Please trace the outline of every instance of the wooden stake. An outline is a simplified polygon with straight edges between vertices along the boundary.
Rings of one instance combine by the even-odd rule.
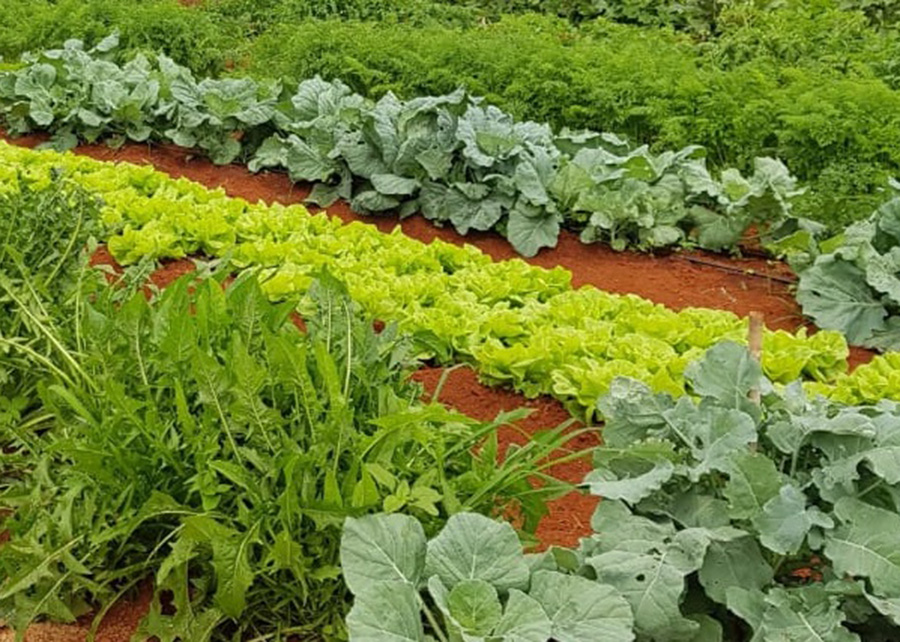
[[[750,355],[757,363],[761,363],[764,322],[764,317],[762,313],[758,312],[751,312],[749,316],[749,332],[748,343]],[[755,385],[749,392],[750,400],[758,405],[761,401],[759,388]]]
[[[751,312],[749,316],[749,328],[748,345],[751,358],[761,365],[764,322],[764,317],[762,313],[758,312]],[[750,390],[748,394],[750,401],[759,406],[761,402],[761,392],[758,386],[754,386]],[[749,446],[751,453],[757,452],[757,444],[754,440]]]

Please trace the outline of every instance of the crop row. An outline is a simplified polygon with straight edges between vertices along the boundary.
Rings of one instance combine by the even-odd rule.
[[[68,41],[64,49],[47,51],[16,71],[0,72],[0,117],[15,135],[41,129],[54,133],[53,147],[70,148],[80,139],[108,139],[112,142],[161,140],[203,150],[219,165],[244,157],[253,171],[268,167],[286,169],[294,180],[315,183],[312,201],[325,206],[342,196],[359,212],[422,212],[429,220],[452,225],[460,232],[495,229],[505,234],[515,249],[527,257],[556,244],[561,224],[580,229],[583,242],[608,241],[615,249],[664,247],[692,243],[711,249],[733,248],[752,224],[764,232],[786,220],[791,198],[801,193],[781,162],[767,158],[757,158],[753,175],[746,178],[732,168],[711,176],[698,146],[653,155],[646,146],[633,147],[615,135],[588,131],[554,133],[547,125],[520,121],[460,90],[448,95],[401,101],[390,94],[373,104],[338,81],[305,80],[293,91],[285,91],[279,83],[258,83],[250,79],[200,80],[165,56],[153,60],[140,56],[121,66],[107,59],[119,42],[114,34],[87,52],[79,41]]]
[[[399,19],[376,23],[344,21],[367,18],[344,3],[327,3],[331,20],[309,20],[300,0],[274,0],[264,6],[237,0],[185,9],[173,1],[133,2],[38,2],[10,0],[11,19],[0,27],[0,51],[11,60],[27,48],[55,47],[72,36],[96,43],[114,27],[121,27],[128,58],[136,51],[166,53],[199,75],[218,75],[234,62],[242,74],[296,81],[317,75],[346,82],[354,91],[374,99],[390,91],[402,98],[450,93],[461,86],[518,118],[564,126],[617,132],[657,150],[699,144],[707,148],[712,166],[751,170],[755,156],[778,156],[811,189],[798,200],[798,214],[823,221],[834,229],[867,214],[881,201],[880,190],[900,166],[894,150],[898,149],[896,39],[869,27],[861,13],[843,10],[839,1],[793,2],[778,8],[751,7],[741,2],[723,9],[716,35],[699,43],[655,28],[586,21],[577,27],[545,16],[507,16],[496,24],[458,23],[444,11],[415,20],[398,0]],[[419,2],[443,9],[461,8]]]
[[[340,226],[301,209],[255,207],[153,171],[1,146],[0,172],[0,316],[0,526],[11,538],[0,547],[0,621],[21,636],[35,619],[69,623],[92,614],[94,631],[109,609],[142,581],[153,579],[153,597],[137,636],[212,642],[311,635],[329,642],[398,639],[413,641],[468,639],[547,642],[723,640],[727,632],[752,629],[757,639],[796,638],[834,642],[897,639],[899,586],[898,403],[853,408],[805,396],[798,384],[774,391],[746,349],[730,342],[716,344],[684,371],[690,397],[661,394],[637,381],[619,377],[595,403],[605,420],[604,446],[594,448],[594,470],[580,486],[603,498],[579,547],[525,556],[514,528],[487,518],[500,508],[517,511],[529,533],[552,497],[570,489],[546,476],[548,455],[583,433],[562,425],[500,455],[496,427],[522,414],[509,412],[486,424],[418,399],[422,390],[408,381],[418,341],[390,326],[377,333],[337,280],[324,273],[283,303],[270,303],[252,269],[231,281],[228,262],[216,262],[147,299],[142,288],[147,272],[137,265],[119,277],[84,268],[91,239],[130,211],[153,224],[158,214],[177,206],[181,223],[215,209],[275,236],[313,219],[304,240],[314,248],[324,241],[341,260]],[[489,262],[478,252],[437,243],[432,268],[449,275],[483,271],[482,292],[491,292]],[[386,279],[415,278],[425,255],[400,254]],[[362,252],[401,239],[356,223]],[[240,239],[229,242],[220,228],[205,240],[239,253]],[[301,303],[307,331],[298,333],[289,315]],[[525,300],[540,296],[537,269]]]
[[[494,262],[472,246],[459,247],[438,241],[426,245],[396,232],[386,235],[362,223],[344,224],[323,214],[311,215],[301,206],[251,204],[183,179],[173,179],[148,167],[104,163],[68,154],[32,151],[3,144],[0,148],[2,191],[16,191],[22,181],[48,183],[59,170],[102,199],[104,235],[114,256],[123,263],[199,254],[231,258],[238,266],[258,270],[265,291],[277,300],[305,292],[323,267],[345,280],[351,296],[376,318],[397,322],[402,330],[416,336],[420,352],[444,362],[458,357],[473,363],[488,380],[507,383],[529,395],[551,394],[588,414],[616,375],[631,376],[661,390],[682,394],[684,368],[706,349],[723,340],[745,341],[746,321],[728,312],[693,308],[676,312],[631,295],[613,295],[588,286],[572,290],[570,273],[560,268],[548,270],[517,260]],[[809,336],[778,331],[765,334],[763,366],[768,378],[784,384],[800,377],[823,384],[816,391],[854,398],[858,377],[897,378],[893,363],[884,358],[847,376],[847,346],[839,333],[821,332]],[[896,380],[880,393],[881,397],[897,397]],[[826,385],[837,378],[840,384],[836,390]]]
[[[11,539],[0,548],[0,621],[21,636],[35,619],[66,622],[92,615],[94,631],[109,609],[145,579],[153,579],[153,598],[136,636],[213,642],[308,635],[327,641],[492,639],[498,642],[724,640],[727,632],[752,629],[755,638],[841,642],[897,639],[900,560],[894,540],[900,521],[897,402],[856,408],[806,398],[797,384],[774,392],[747,350],[730,342],[716,345],[685,373],[692,398],[658,394],[639,382],[620,377],[597,403],[605,419],[604,446],[594,449],[595,468],[581,486],[603,498],[579,547],[526,555],[513,527],[487,518],[499,508],[522,507],[527,529],[545,509],[545,499],[569,488],[543,476],[547,455],[583,432],[566,433],[565,424],[498,459],[497,425],[519,413],[484,424],[418,399],[421,390],[409,383],[412,344],[392,327],[378,334],[335,280],[323,274],[305,297],[306,333],[299,333],[289,319],[296,300],[270,304],[250,270],[225,287],[228,265],[185,277],[148,301],[141,289],[145,272],[130,271],[112,288],[98,271],[84,270],[84,245],[111,209],[85,191],[73,169],[46,178],[23,156],[23,172],[0,193],[0,410],[0,442],[5,454],[0,479],[0,523]],[[178,192],[147,172],[129,178],[150,192]]]

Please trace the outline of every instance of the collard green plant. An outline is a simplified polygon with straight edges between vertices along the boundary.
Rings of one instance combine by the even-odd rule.
[[[744,348],[726,343],[715,347],[687,374],[699,402],[685,396],[676,402],[632,381],[619,380],[599,405],[607,419],[604,435],[605,447],[595,453],[596,470],[584,482],[591,492],[604,497],[591,523],[595,533],[578,548],[579,571],[621,591],[632,607],[638,638],[662,641],[688,639],[742,639],[734,632],[748,629],[747,640],[783,639],[841,641],[894,639],[900,632],[895,605],[900,593],[896,530],[900,524],[900,477],[898,473],[900,407],[887,401],[872,407],[844,406],[806,397],[797,384],[776,393]],[[756,406],[747,396],[752,388],[762,389],[762,403]]]
[[[354,605],[346,620],[351,642],[398,640],[413,642],[440,641],[548,642],[552,640],[587,642],[600,639],[612,642],[633,640],[631,610],[625,598],[612,587],[559,571],[553,554],[525,555],[513,527],[476,514],[463,513],[452,516],[440,533],[429,541],[419,523],[409,515],[376,515],[346,520],[341,545],[341,564],[343,576],[354,597]]]
[[[842,331],[851,344],[883,350],[897,350],[900,346],[900,197],[894,196],[867,219],[853,224],[843,234],[818,244],[812,238],[798,237],[791,256],[800,278],[797,297],[805,313],[821,327]]]
[[[616,136],[591,132],[553,131],[548,125],[519,120],[460,89],[447,95],[400,100],[390,92],[375,103],[362,97],[341,82],[315,78],[301,82],[293,94],[277,83],[238,78],[196,80],[190,71],[162,55],[152,61],[140,55],[121,67],[110,60],[118,40],[114,34],[87,52],[80,41],[68,40],[63,48],[28,58],[29,65],[0,74],[0,115],[13,133],[50,130],[55,148],[71,148],[80,139],[110,138],[110,142],[161,140],[203,150],[217,164],[246,158],[252,171],[268,168],[286,169],[293,180],[314,183],[311,201],[327,206],[340,196],[362,213],[397,211],[403,216],[418,212],[439,224],[450,224],[459,232],[499,230],[520,254],[533,257],[542,248],[555,246],[562,225],[581,229],[584,242],[607,241],[617,249],[696,245],[713,249],[734,248],[751,224],[764,231],[786,219],[792,198],[802,193],[784,165],[774,159],[759,159],[750,179],[729,168],[717,178],[710,174],[699,146],[653,155],[646,146],[635,148]]]
[[[497,640],[638,640],[642,642],[784,640],[818,642],[889,641],[900,635],[897,605],[900,594],[900,554],[897,531],[900,526],[900,406],[890,401],[874,406],[846,406],[807,397],[796,383],[776,392],[744,347],[722,342],[690,367],[688,376],[697,399],[656,394],[644,385],[621,377],[597,406],[607,419],[603,446],[595,451],[595,467],[583,486],[603,498],[590,522],[594,533],[573,550],[553,548],[541,555],[522,555],[511,529],[478,516],[456,515],[427,547],[420,526],[411,518],[372,516],[346,522],[341,551],[342,570],[356,600],[347,623],[353,640],[369,640],[392,603],[395,616],[386,629],[402,640]],[[749,392],[761,390],[761,403],[752,402]]]

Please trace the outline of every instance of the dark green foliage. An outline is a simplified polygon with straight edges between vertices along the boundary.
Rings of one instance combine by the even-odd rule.
[[[237,44],[240,33],[231,23],[218,17],[183,7],[175,0],[0,0],[0,15],[4,16],[0,29],[0,55],[8,59],[14,59],[24,52],[60,46],[67,39],[76,38],[95,44],[116,28],[120,33],[122,46],[118,53],[125,59],[137,52],[163,52],[198,73],[212,74],[221,72]]]
[[[83,36],[90,46],[116,26],[122,31],[123,59],[137,49],[160,49],[201,76],[222,71],[228,57],[255,75],[295,81],[319,74],[343,80],[359,92],[376,98],[391,90],[405,98],[449,93],[461,85],[518,117],[552,124],[616,132],[659,149],[698,144],[707,147],[712,165],[748,170],[755,156],[778,155],[810,189],[795,211],[828,223],[834,228],[869,214],[887,177],[898,173],[898,98],[900,43],[889,31],[872,29],[872,20],[887,22],[891,2],[790,1],[774,9],[765,2],[740,1],[715,3],[715,31],[699,38],[649,26],[624,25],[593,17],[590,6],[617,20],[645,25],[671,22],[642,17],[645,10],[664,12],[675,3],[606,2],[509,0],[460,2],[341,0],[323,3],[306,0],[213,0],[193,9],[178,8],[173,0],[141,3],[94,0],[87,2],[2,0],[4,15],[12,16],[0,29],[0,51],[9,59],[25,49],[60,45],[65,38]],[[532,10],[562,15],[502,16]]]
[[[900,22],[900,3],[896,0],[844,0],[841,4],[843,8],[862,12],[867,18],[872,25],[880,29],[887,29],[894,30]]]
[[[339,637],[347,600],[337,567],[340,530],[344,518],[381,510],[414,513],[436,531],[458,509],[489,513],[521,493],[529,525],[542,510],[545,492],[536,493],[526,481],[536,462],[566,441],[560,434],[496,465],[495,424],[483,424],[435,405],[419,403],[420,387],[409,382],[409,344],[391,328],[377,335],[329,276],[312,290],[306,335],[298,332],[288,317],[295,302],[272,306],[263,295],[254,274],[246,273],[224,291],[219,279],[183,279],[149,303],[143,294],[100,287],[71,307],[48,335],[76,360],[44,375],[37,388],[45,417],[41,431],[12,422],[0,423],[0,441],[15,469],[30,472],[0,479],[0,515],[12,541],[0,549],[0,574],[8,579],[0,593],[0,616],[20,630],[35,617],[69,621],[96,605],[105,606],[147,575],[156,579],[157,597],[141,631],[167,639],[162,632],[195,642],[228,639],[232,631],[275,633],[287,625],[331,639]],[[164,591],[172,591],[176,613],[163,614],[159,600]],[[0,360],[31,356],[15,349]],[[487,443],[477,456],[471,450],[487,436]]]
[[[317,22],[275,29],[255,42],[249,54],[250,72],[295,79],[321,74],[328,78],[341,78],[361,93],[377,97],[390,90],[404,97],[446,93],[461,85],[520,118],[621,133],[637,141],[654,143],[656,150],[701,143],[715,166],[732,164],[747,170],[754,156],[771,155],[779,157],[812,188],[797,212],[838,226],[871,210],[873,195],[900,166],[899,95],[862,60],[880,47],[874,40],[839,66],[809,38],[783,36],[781,42],[745,43],[736,35],[717,50],[715,43],[702,47],[666,32],[597,22],[574,29],[562,21],[538,16],[507,17],[495,24],[463,31],[434,27]],[[805,41],[811,57],[793,62],[788,54],[797,38]]]
[[[754,159],[754,172],[746,178],[732,168],[710,175],[702,148],[695,146],[654,155],[611,134],[564,130],[555,134],[546,124],[514,121],[509,115],[460,90],[444,96],[423,97],[403,102],[391,94],[373,104],[338,80],[327,83],[319,77],[301,82],[293,96],[277,83],[230,78],[196,80],[190,72],[164,56],[152,61],[140,55],[121,67],[110,62],[118,37],[112,35],[87,52],[79,40],[69,40],[63,49],[44,52],[16,72],[0,72],[0,118],[11,133],[52,132],[51,146],[68,150],[82,140],[106,139],[111,146],[157,139],[205,151],[216,165],[246,159],[252,172],[267,167],[287,168],[291,179],[316,184],[309,200],[325,207],[344,197],[356,212],[422,212],[427,219],[451,223],[459,231],[498,229],[523,256],[534,256],[541,248],[555,246],[561,223],[582,231],[582,242],[607,242],[620,251],[631,245],[644,249],[694,243],[708,249],[734,248],[751,225],[765,235],[790,213],[792,199],[803,192],[783,164],[772,158]]]
[[[258,33],[278,24],[295,24],[312,19],[334,19],[354,21],[399,22],[416,25],[433,24],[468,26],[474,25],[479,17],[479,13],[471,8],[425,0],[207,0],[202,8],[216,18],[233,21],[250,34]]]

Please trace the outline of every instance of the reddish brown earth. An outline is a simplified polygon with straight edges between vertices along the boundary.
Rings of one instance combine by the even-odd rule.
[[[527,261],[543,267],[563,266],[572,272],[575,286],[590,284],[614,293],[632,293],[673,308],[704,307],[728,310],[744,316],[755,310],[764,314],[768,327],[792,330],[806,324],[789,288],[795,277],[785,264],[756,257],[732,258],[701,252],[681,252],[655,256],[628,252],[615,252],[602,245],[583,246],[574,234],[563,231],[557,247]],[[103,145],[83,145],[74,151],[101,160],[149,164],[176,177],[184,176],[210,187],[222,187],[231,196],[286,204],[302,202],[309,190],[306,186],[292,184],[286,175],[279,173],[252,174],[239,165],[217,166],[178,147],[129,145],[115,151]],[[531,415],[518,423],[517,429],[501,429],[502,449],[511,443],[522,443],[530,432],[558,425],[571,417],[559,402],[549,398],[527,400],[513,392],[482,386],[473,371],[463,368],[450,373],[439,400],[480,421],[493,419],[498,412],[524,406],[533,410]],[[506,241],[488,232],[462,236],[448,228],[438,228],[418,215],[399,222],[396,218],[362,216],[352,212],[347,204],[341,201],[327,210],[347,222],[361,220],[387,232],[399,226],[406,235],[427,242],[437,238],[457,244],[471,243],[498,260],[518,257]],[[590,517],[597,499],[575,492],[549,505],[550,514],[539,525],[538,536],[543,546],[556,545],[571,546],[590,531]],[[99,642],[125,642],[149,602],[144,594],[137,603],[128,603],[111,611],[100,630]],[[87,627],[33,627],[26,638],[28,642],[83,640]],[[550,469],[556,478],[578,483],[590,469],[589,456]],[[168,262],[151,279],[160,288],[193,269],[193,263],[184,260]],[[442,369],[423,369],[415,375],[430,395],[440,378]],[[569,445],[574,449],[589,449],[599,443],[599,434],[589,433]],[[851,366],[868,361],[873,354],[863,350],[852,350]],[[44,137],[32,136],[10,141],[28,147],[41,143]],[[112,260],[102,247],[93,261],[111,264]],[[7,641],[0,631],[0,642]]]
[[[525,444],[528,433],[557,426],[570,419],[570,415],[557,400],[546,397],[528,401],[515,392],[487,387],[480,383],[475,372],[468,368],[460,368],[451,371],[438,400],[478,420],[487,421],[493,420],[499,412],[525,407],[533,411],[528,417],[518,422],[515,428],[503,427],[499,433],[501,452],[510,444]],[[537,534],[543,548],[552,545],[572,547],[577,545],[580,538],[590,534],[590,517],[597,503],[597,498],[575,491],[549,504],[549,513],[540,523]],[[579,484],[591,469],[590,456],[549,468],[548,473],[561,480]],[[439,368],[425,368],[416,373],[413,378],[422,383],[428,395],[432,394],[444,371]],[[600,443],[599,430],[575,438],[567,445],[570,452],[591,449]],[[557,452],[554,457],[564,456],[567,452]]]

